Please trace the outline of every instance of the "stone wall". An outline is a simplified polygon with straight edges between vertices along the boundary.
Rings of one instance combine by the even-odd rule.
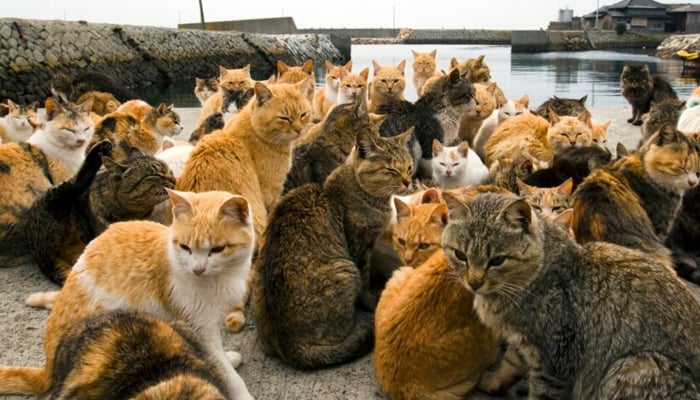
[[[208,77],[217,75],[219,64],[229,68],[240,67],[250,63],[253,79],[265,79],[275,72],[277,59],[292,65],[299,65],[310,58],[319,66],[327,59],[337,64],[346,62],[349,56],[342,55],[326,35],[267,35],[236,32],[217,32],[79,22],[0,19],[0,101],[9,98],[16,102],[27,103],[36,100],[43,101],[50,93],[50,83],[58,73],[75,76],[84,71],[105,73],[129,89],[156,85],[164,87],[174,82],[193,80],[195,76]]]
[[[679,50],[684,50],[690,53],[700,51],[700,34],[687,34],[685,35],[673,35],[668,37],[657,47],[655,55],[658,57],[667,58],[673,58]]]

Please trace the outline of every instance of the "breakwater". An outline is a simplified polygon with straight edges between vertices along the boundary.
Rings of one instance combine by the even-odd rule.
[[[350,29],[340,28],[336,29],[326,28],[298,29],[298,33],[324,34],[338,37],[351,38],[354,43],[362,44],[381,43],[426,44],[492,44],[509,45],[511,41],[511,30],[459,29],[434,29],[384,28]]]
[[[311,58],[319,66],[327,59],[339,64],[347,61],[349,55],[341,53],[333,44],[328,36],[319,34],[269,35],[235,32],[220,32],[78,22],[7,19],[0,19],[0,101],[9,98],[22,104],[36,100],[43,101],[50,93],[50,83],[58,73],[76,76],[82,72],[99,72],[110,76],[123,86],[133,88],[169,85],[174,82],[194,81],[194,77],[209,77],[218,75],[218,65],[235,68],[250,64],[255,79],[265,79],[275,72],[277,59],[292,65],[298,65]]]

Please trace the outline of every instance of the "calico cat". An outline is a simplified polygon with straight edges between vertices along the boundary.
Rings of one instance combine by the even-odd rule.
[[[431,169],[432,145],[434,138],[445,144],[451,145],[458,140],[458,126],[461,115],[470,109],[476,106],[474,98],[474,87],[468,79],[455,69],[451,73],[440,78],[436,83],[426,90],[421,97],[413,104],[407,101],[392,102],[377,111],[388,115],[380,127],[381,136],[391,136],[405,131],[411,127],[415,127],[415,139],[410,140],[409,145],[414,157],[414,169],[416,176],[429,179],[432,175]]]
[[[219,75],[218,79],[219,85],[219,89],[224,88],[231,90],[245,90],[253,87],[254,82],[250,74],[250,63],[241,68],[229,69],[219,65]],[[219,90],[205,101],[195,126],[201,126],[204,121],[211,115],[222,111],[223,95],[222,91]]]
[[[368,112],[374,112],[382,106],[386,105],[393,101],[404,101],[404,92],[406,84],[404,71],[406,62],[405,59],[395,66],[380,65],[374,59],[372,62],[374,72],[372,80],[370,84],[368,93],[369,97]]]
[[[437,49],[434,49],[429,52],[419,52],[412,50],[412,53],[414,57],[412,65],[413,73],[413,83],[418,97],[421,97],[423,86],[428,79],[436,75],[437,71],[436,57]]]
[[[279,358],[285,363],[299,369],[320,368],[351,361],[371,351],[373,342],[373,311],[377,300],[369,290],[368,259],[375,241],[386,227],[390,216],[389,200],[392,194],[405,194],[411,189],[412,159],[406,147],[410,132],[391,138],[382,138],[363,132],[358,135],[357,144],[347,161],[333,172],[323,185],[308,184],[291,191],[282,198],[272,213],[254,269],[251,302],[254,323],[264,352]]]
[[[626,63],[620,76],[620,87],[622,96],[629,102],[632,107],[632,117],[626,121],[635,125],[642,125],[643,121],[642,116],[650,111],[651,101],[660,102],[668,98],[677,99],[677,95],[667,80],[659,75],[652,75],[647,64],[634,65]]]
[[[650,105],[650,111],[642,119],[642,137],[640,140],[640,144],[653,135],[664,124],[669,123],[677,125],[681,114],[685,106],[685,102],[674,98],[669,98],[659,102],[652,101]]]
[[[161,148],[164,138],[178,135],[183,129],[179,115],[174,109],[173,104],[167,105],[161,102],[156,108],[143,101],[139,100],[132,100],[123,104],[118,108],[118,112],[122,112],[133,116],[139,120],[143,129],[151,133],[156,141],[156,151]],[[152,155],[155,153],[147,153]]]
[[[196,128],[191,134],[188,140],[190,144],[194,145],[203,137],[217,130],[223,129],[225,126],[224,114],[220,112],[211,115],[205,119],[203,123]]]
[[[104,117],[95,127],[95,133],[92,140],[93,144],[99,141],[108,140],[114,144],[114,149],[113,158],[119,162],[128,158],[132,152],[137,151],[143,154],[153,155],[160,149],[158,141],[153,133],[147,129],[137,117],[124,112],[115,112]]]
[[[227,396],[225,377],[220,368],[216,367],[216,360],[197,333],[182,323],[169,324],[148,313],[129,310],[113,310],[88,317],[68,327],[57,345],[50,388],[47,398],[52,400],[67,399],[82,400],[114,398],[155,399],[180,399],[225,400]],[[102,371],[98,380],[94,379],[94,370]]]
[[[519,189],[518,193],[523,199],[529,203],[532,208],[546,218],[553,219],[563,212],[571,208],[572,202],[573,178],[568,178],[561,185],[554,187],[538,187],[529,185],[519,179],[516,181]]]
[[[41,125],[38,119],[37,110],[37,101],[27,105],[20,105],[15,103],[8,99],[5,104],[0,104],[0,108],[7,108],[7,114],[0,119],[0,143],[19,142],[25,142]]]
[[[550,116],[550,109],[560,116],[576,116],[587,110],[585,103],[587,99],[587,95],[585,95],[579,99],[569,98],[562,98],[555,96],[550,98],[538,106],[534,112],[536,114],[548,120]]]
[[[476,106],[472,109],[468,110],[461,118],[459,128],[459,136],[461,140],[466,140],[472,147],[474,144],[474,140],[477,133],[483,122],[493,113],[497,106],[496,92],[498,88],[497,83],[482,84],[484,83],[474,83]]]
[[[432,174],[434,182],[441,188],[445,189],[449,189],[474,186],[486,183],[490,179],[488,169],[484,164],[479,157],[470,147],[468,142],[464,141],[456,146],[443,146],[438,139],[434,139],[432,147]]]
[[[479,56],[460,63],[454,56],[450,61],[450,69],[459,69],[463,73],[468,72],[469,79],[474,83],[488,83],[491,79],[490,70],[487,64],[484,63],[485,54]]]
[[[573,229],[578,242],[604,241],[629,247],[651,253],[660,258],[668,257],[670,253],[663,244],[678,210],[683,193],[698,185],[699,162],[697,141],[689,138],[677,130],[673,124],[665,124],[637,152],[619,159],[611,164],[595,170],[579,185],[574,195],[574,214]]]
[[[203,78],[195,77],[195,82],[194,93],[197,98],[203,107],[205,103],[208,98],[209,98],[218,91],[219,87],[218,77],[207,78]]]
[[[91,111],[99,116],[103,116],[110,113],[115,112],[122,103],[111,93],[95,91],[88,91],[79,96],[75,103],[80,104],[91,99],[93,100],[93,105]]]
[[[686,102],[686,106],[684,110],[683,109],[678,119],[678,129],[685,133],[700,132],[700,107],[696,107],[700,104],[700,86],[699,88],[694,89],[689,98]]]
[[[533,399],[700,398],[700,338],[695,334],[700,325],[700,306],[686,286],[679,281],[667,263],[659,262],[644,253],[609,243],[595,242],[580,246],[560,227],[533,212],[527,202],[515,196],[488,193],[476,196],[469,204],[445,194],[450,216],[442,241],[448,262],[462,278],[463,283],[474,295],[474,309],[484,324],[518,347],[529,367],[528,397]]]
[[[281,60],[277,60],[277,72],[276,83],[298,83],[310,79],[313,84],[306,87],[306,94],[310,103],[313,104],[315,92],[315,77],[313,69],[313,59],[308,59],[300,66],[289,66]]]
[[[529,96],[525,95],[519,99],[507,99],[502,96],[498,96],[498,108],[494,110],[490,116],[482,122],[476,135],[473,140],[474,145],[472,147],[479,156],[484,160],[484,144],[490,137],[497,126],[504,121],[519,115],[525,114],[529,114]]]
[[[326,72],[325,79],[325,86],[318,89],[314,95],[313,104],[314,109],[313,116],[313,121],[316,122],[323,120],[337,102],[340,85],[341,81],[347,74],[351,73],[352,64],[351,60],[342,66],[334,66],[330,61],[326,60],[325,63]]]
[[[341,79],[338,94],[337,105],[361,101],[368,105],[368,83],[367,81],[369,73],[369,68],[365,68],[358,73],[348,73]]]
[[[174,223],[169,227],[148,221],[127,221],[113,224],[87,246],[69,274],[61,291],[35,294],[26,299],[29,305],[41,305],[56,299],[47,321],[44,336],[45,366],[37,368],[0,366],[0,393],[41,394],[50,389],[54,372],[58,345],[61,337],[82,319],[102,312],[122,308],[153,313],[169,321],[183,321],[201,336],[204,349],[215,358],[214,368],[221,368],[225,376],[226,393],[228,398],[252,399],[245,385],[231,365],[240,363],[240,353],[225,353],[222,344],[220,329],[225,313],[233,303],[242,301],[245,290],[245,283],[251,263],[255,239],[249,207],[244,198],[225,192],[192,193],[169,191]]]

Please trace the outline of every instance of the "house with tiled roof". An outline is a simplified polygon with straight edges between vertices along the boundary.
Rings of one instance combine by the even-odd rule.
[[[670,7],[667,12],[671,20],[666,30],[670,32],[700,33],[700,4],[693,4],[687,3],[685,4],[669,4]]]
[[[620,23],[624,23],[628,30],[632,30],[650,32],[665,32],[667,23],[671,22],[671,19],[667,12],[671,6],[651,0],[623,0],[608,6],[604,6],[582,17],[586,28],[613,29]]]

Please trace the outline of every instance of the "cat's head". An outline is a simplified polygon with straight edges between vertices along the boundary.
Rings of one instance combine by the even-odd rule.
[[[365,68],[357,74],[351,73],[347,74],[341,79],[339,89],[339,99],[346,99],[353,102],[359,99],[366,99],[367,95],[369,68]]]
[[[436,61],[436,57],[437,49],[433,49],[432,51],[428,52],[419,52],[412,50],[414,58],[412,66],[414,74],[431,75],[436,71],[437,67]]]
[[[686,135],[677,130],[674,124],[669,123],[664,125],[645,142],[639,150],[645,169],[652,180],[671,191],[682,193],[698,185],[700,167],[699,162],[699,152],[698,139],[693,135]]]
[[[475,98],[476,89],[464,73],[460,73],[458,69],[453,69],[449,74],[442,76],[429,85],[424,86],[422,96],[427,98],[436,96],[440,98],[443,104],[452,108],[457,112],[461,114],[466,113],[474,109],[477,105]]]
[[[519,115],[525,114],[529,114],[529,97],[527,94],[518,99],[507,99],[499,109],[498,119],[500,123],[507,119],[512,118]]]
[[[534,209],[542,214],[546,218],[552,219],[572,206],[572,201],[571,197],[573,186],[573,179],[569,178],[557,187],[550,187],[546,188],[533,186],[527,184],[518,178],[517,183],[520,196],[528,202]]]
[[[254,88],[228,90],[230,89],[222,88],[222,102],[221,111],[225,120],[227,121],[233,118],[254,96]]]
[[[7,108],[7,114],[5,118],[7,122],[13,129],[22,130],[34,129],[40,125],[37,119],[37,109],[38,103],[35,101],[28,105],[20,105],[15,103],[8,99],[5,104],[0,104],[0,108]]]
[[[441,249],[441,238],[442,232],[447,223],[447,206],[441,202],[440,195],[436,189],[428,189],[423,194],[418,205],[404,203],[400,198],[394,198],[394,205],[396,212],[396,221],[392,227],[392,235],[394,248],[404,264],[416,267],[428,259],[432,254]]]
[[[345,65],[341,66],[337,66],[333,65],[330,61],[326,60],[325,63],[326,70],[325,81],[327,86],[336,90],[340,87],[341,80],[351,72],[352,64],[352,60],[348,61]]]
[[[583,111],[575,117],[569,116],[559,116],[553,109],[549,109],[549,116],[550,126],[547,132],[547,139],[555,153],[563,149],[570,147],[583,147],[590,146],[592,142],[592,137],[591,130],[592,124],[589,111]]]
[[[151,108],[146,115],[145,120],[147,124],[154,127],[156,132],[162,135],[171,137],[179,134],[183,129],[179,115],[176,111],[175,113],[173,104],[167,105],[161,102],[157,107]]]
[[[231,90],[238,89],[245,89],[253,87],[253,81],[250,74],[250,63],[245,66],[237,69],[227,69],[223,66],[219,66],[219,76],[218,81],[219,85]]]
[[[279,60],[277,63],[277,69],[278,73],[276,83],[296,83],[303,82],[308,79],[311,79],[312,84],[306,87],[305,92],[310,102],[313,101],[315,90],[315,78],[313,68],[313,60],[309,59],[300,66],[290,66]]]
[[[401,195],[409,193],[412,189],[413,159],[406,144],[413,134],[413,128],[399,135],[391,137],[380,137],[377,133],[365,130],[357,133],[356,144],[348,158],[348,162],[353,166],[356,178],[361,188],[370,195],[377,198],[386,198],[387,202],[392,195]]]
[[[93,120],[90,116],[93,103],[92,99],[88,100],[83,103],[76,105],[72,103],[61,103],[52,97],[48,97],[45,102],[46,114],[46,120],[44,128],[47,139],[59,147],[75,149],[86,148],[90,142],[94,133],[95,125]]]
[[[431,163],[434,177],[443,180],[457,179],[461,177],[466,173],[467,163],[467,159],[469,152],[469,145],[467,141],[462,141],[458,146],[444,146],[438,139],[434,139],[432,145],[432,156]]]
[[[591,140],[592,144],[599,147],[603,149],[607,149],[607,143],[608,145],[607,136],[607,131],[611,124],[613,120],[609,120],[605,122],[600,124],[592,124],[591,135]]]
[[[195,77],[195,87],[194,91],[197,93],[205,93],[210,95],[216,92],[219,86],[217,77],[207,78],[203,78]]]
[[[620,77],[620,84],[624,87],[653,87],[653,78],[651,75],[649,68],[647,64],[626,64],[623,68]]]
[[[247,275],[253,254],[255,239],[250,206],[244,197],[221,191],[214,191],[197,193],[168,190],[172,209],[173,221],[170,229],[169,254],[177,273],[191,274],[201,277],[213,276],[230,273]]]
[[[379,94],[387,97],[396,98],[404,93],[406,84],[404,71],[406,62],[406,60],[402,60],[398,65],[392,66],[380,65],[374,60],[372,60],[374,71],[372,82],[372,90],[377,92]]]
[[[311,104],[305,94],[308,86],[315,83],[309,78],[304,81],[293,84],[276,84],[269,87],[257,81],[254,88],[255,94],[251,107],[251,123],[256,134],[264,140],[270,143],[281,146],[288,146],[291,142],[299,137],[310,122],[312,113]]]
[[[539,221],[529,204],[523,199],[513,195],[487,193],[478,195],[468,202],[446,193],[442,194],[448,207],[448,223],[442,235],[442,244],[448,262],[463,279],[465,286],[476,295],[487,299],[494,296],[516,300],[522,291],[536,275],[543,259],[543,237]]]
[[[491,77],[489,67],[484,62],[485,55],[481,55],[463,62],[459,62],[456,57],[452,57],[450,61],[450,70],[459,69],[461,73],[467,73],[471,81],[475,83],[485,83],[490,81]]]
[[[133,152],[125,160],[117,161],[109,157],[103,157],[103,163],[107,177],[110,188],[110,194],[118,205],[124,209],[120,211],[126,212],[131,215],[147,215],[151,213],[154,207],[169,198],[165,189],[173,189],[175,185],[175,179],[168,165],[163,161],[151,156],[142,154],[138,152]]]
[[[367,110],[366,104],[362,101],[347,103],[338,105],[331,109],[323,122],[323,132],[344,132],[348,134],[355,135],[362,130],[369,130],[378,133],[377,129],[371,118]],[[381,115],[382,119],[386,115]]]
[[[477,119],[484,119],[491,115],[496,107],[496,91],[499,89],[495,81],[490,83],[476,83],[473,85],[475,89],[475,97],[476,105],[465,113],[465,117]]]

